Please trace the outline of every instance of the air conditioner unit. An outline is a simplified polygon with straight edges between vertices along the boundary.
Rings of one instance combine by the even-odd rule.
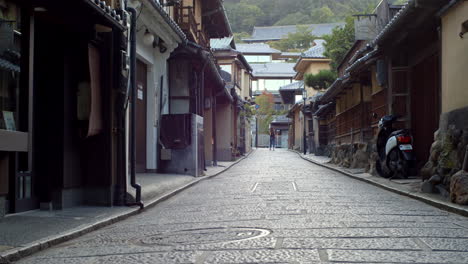
[[[191,120],[191,114],[172,114],[168,115],[163,115],[161,119],[161,127],[160,131],[161,135],[160,137],[162,145],[167,149],[183,149],[189,146],[191,142],[191,133],[192,129]]]
[[[163,115],[161,119],[160,132],[160,141],[164,148],[163,154],[161,157],[161,170],[166,173],[186,174],[197,177],[203,175],[204,165],[204,144],[203,121],[203,117],[193,114],[171,114],[167,115]]]

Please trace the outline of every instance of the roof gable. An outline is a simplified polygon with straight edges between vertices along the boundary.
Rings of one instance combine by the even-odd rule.
[[[279,40],[287,37],[289,33],[297,33],[297,25],[289,25],[287,26],[281,26],[259,27],[254,27],[254,29],[251,38],[244,39],[242,40],[249,41],[258,41]],[[312,34],[318,37],[322,37],[322,36],[331,34],[333,29],[336,27],[344,27],[346,23],[330,23],[326,24],[314,24],[306,25],[310,31],[312,29]]]

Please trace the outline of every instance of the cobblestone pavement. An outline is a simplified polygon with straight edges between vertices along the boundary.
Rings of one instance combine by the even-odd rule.
[[[445,212],[425,204],[352,179],[302,160],[296,154],[283,150],[257,150],[251,156],[218,177],[205,181],[139,215],[34,255],[19,262],[24,264],[43,263],[165,263],[332,263],[341,262],[368,263],[468,263],[468,218]]]

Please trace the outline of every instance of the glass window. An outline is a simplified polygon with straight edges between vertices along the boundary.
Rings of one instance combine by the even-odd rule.
[[[231,74],[232,76],[232,65],[230,64],[223,64],[225,65],[220,65],[220,66],[222,70],[227,72]]]
[[[16,130],[20,130],[18,122],[19,102],[20,69],[21,33],[20,27],[21,23],[19,8],[14,4],[8,1],[0,1],[0,129],[16,131]]]

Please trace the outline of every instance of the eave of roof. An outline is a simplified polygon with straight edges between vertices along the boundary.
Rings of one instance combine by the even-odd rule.
[[[464,1],[465,0],[451,0],[448,4],[441,9],[437,14],[439,17],[442,16],[453,7],[458,4]]]
[[[394,17],[390,21],[372,42],[372,46],[383,45],[387,40],[391,38],[393,34],[401,28],[407,25],[404,23],[414,20],[416,10],[424,10],[427,12],[440,10],[447,2],[447,0],[409,0]]]
[[[118,15],[116,10],[107,5],[104,1],[86,0],[85,1],[86,3],[97,12],[101,14],[102,15],[115,26],[121,30],[122,30],[126,29],[126,25],[124,23],[123,18],[119,15]]]
[[[153,7],[161,16],[168,24],[171,28],[181,39],[181,40],[184,44],[187,43],[187,38],[185,34],[182,30],[178,25],[169,15],[159,3],[159,2],[151,0],[147,0],[146,2],[149,2]]]

